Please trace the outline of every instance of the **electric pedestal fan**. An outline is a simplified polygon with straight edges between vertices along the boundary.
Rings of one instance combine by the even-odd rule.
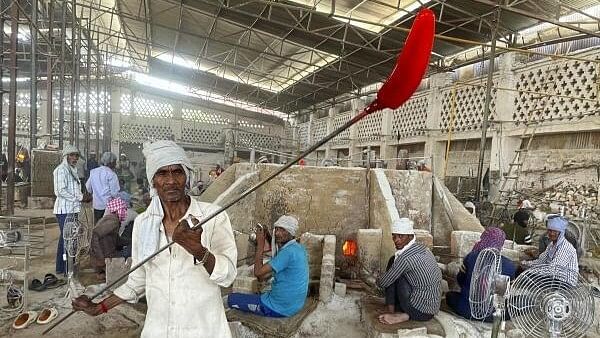
[[[594,322],[594,299],[591,286],[581,277],[577,271],[570,270],[560,265],[538,265],[527,270],[514,281],[508,301],[508,311],[515,326],[527,337],[564,337],[575,338],[583,336]]]
[[[504,318],[505,300],[510,288],[510,281],[508,276],[501,275],[502,267],[502,257],[499,251],[493,248],[488,248],[480,251],[478,255],[471,279],[471,284],[469,296],[469,300],[471,311],[471,315],[474,319],[483,320],[493,314],[493,320],[492,337],[496,338],[500,329],[504,329]]]

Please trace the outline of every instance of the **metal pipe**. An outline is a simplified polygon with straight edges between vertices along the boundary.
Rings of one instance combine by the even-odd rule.
[[[16,111],[17,89],[17,58],[18,36],[18,30],[19,10],[17,4],[18,0],[14,0],[11,5],[11,10],[10,14],[11,22],[10,49],[10,80],[9,101],[8,124],[8,164],[7,187],[7,211],[8,215],[14,215],[15,190],[15,179],[16,141]]]
[[[53,28],[54,8],[53,4],[54,0],[50,0],[48,3],[48,30],[47,67],[46,73],[47,78],[46,83],[46,95],[47,99],[46,112],[46,129],[49,135],[49,143],[52,143],[53,136],[53,59],[52,55],[53,51]]]
[[[64,105],[65,91],[65,82],[66,50],[66,15],[67,11],[66,6],[66,0],[62,0],[62,14],[61,19],[62,23],[61,28],[61,53],[59,58],[60,66],[60,70],[59,81],[60,85],[59,94],[59,121],[58,125],[59,133],[59,148],[63,150],[64,138],[64,131],[65,109]]]
[[[76,5],[76,0],[71,0],[71,43],[72,55],[71,70],[70,93],[70,143],[77,147],[76,143],[77,143],[75,126],[76,124],[76,78],[78,79],[78,75],[76,69],[76,64],[78,61],[79,54],[78,51],[77,38],[76,11],[75,13]],[[66,2],[63,6],[67,7]]]
[[[86,101],[85,136],[84,142],[85,154],[86,160],[89,156],[90,146],[90,129],[91,125],[90,108],[90,97],[92,93],[91,88],[90,67],[91,69],[91,41],[90,32],[91,20],[88,20],[87,31],[87,46],[86,69]]]
[[[74,110],[74,120],[73,125],[75,132],[75,145],[78,149],[80,146],[80,104],[81,82],[81,68],[80,70],[81,63],[82,31],[82,27],[79,23],[79,19],[76,19],[77,32],[76,45],[76,49],[75,53],[76,57],[75,64],[75,75]],[[78,0],[73,0],[74,4],[74,12],[76,9],[76,1]]]
[[[37,130],[37,74],[38,76],[37,67],[37,31],[35,28],[38,23],[38,0],[31,0],[31,11],[32,11],[30,24],[31,44],[31,69],[30,92],[30,126],[29,131],[30,145],[29,149],[31,155],[31,150],[37,147],[37,142],[36,138]]]
[[[483,168],[487,135],[487,131],[490,112],[491,92],[493,85],[493,80],[495,57],[496,38],[500,15],[500,9],[498,8],[494,16],[494,25],[492,26],[491,37],[491,47],[488,68],[488,73],[486,87],[482,128],[482,133],[480,145],[479,160],[477,174],[477,182],[475,198],[479,203],[481,200],[481,188],[483,176]]]
[[[101,57],[99,49],[99,33],[96,36],[96,51],[95,88],[95,98],[96,103],[94,108],[95,116],[95,151],[97,158],[99,158],[100,146],[100,140],[99,136],[100,130],[100,109],[101,105],[100,86],[100,74],[101,76],[100,67],[100,59]]]
[[[4,25],[5,19],[4,10],[4,6],[2,1],[0,1],[0,79],[3,77],[4,63]],[[0,154],[3,154],[3,134],[4,128],[3,123],[3,99],[4,89],[3,82],[0,80]],[[2,195],[0,192],[0,196]]]

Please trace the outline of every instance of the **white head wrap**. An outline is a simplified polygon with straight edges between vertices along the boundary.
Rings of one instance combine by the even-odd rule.
[[[401,218],[396,220],[395,220],[392,225],[392,229],[391,230],[392,234],[405,234],[414,235],[414,230],[413,228],[414,222],[407,218]]]
[[[116,162],[117,158],[115,154],[111,152],[104,152],[101,157],[100,162],[102,165],[106,166],[111,163]]]
[[[298,229],[299,228],[298,221],[295,217],[286,215],[282,215],[274,224],[274,227],[279,227],[284,229],[289,232],[292,236],[295,236]]]
[[[80,154],[79,150],[74,146],[69,144],[64,146],[62,152],[62,156],[64,157],[69,155],[70,154],[75,154],[73,153]]]
[[[533,206],[529,200],[523,200],[521,206],[522,209],[526,208],[527,209],[533,209]]]
[[[472,209],[471,213],[472,215],[476,215],[476,209],[475,205],[471,201],[467,201],[464,205],[465,208],[469,208]]]
[[[143,215],[145,224],[140,233],[140,249],[139,256],[141,260],[153,254],[158,249],[159,243],[159,232],[164,214],[161,202],[156,190],[152,185],[152,180],[156,172],[162,167],[170,165],[182,165],[189,181],[189,171],[191,167],[191,163],[183,149],[173,141],[162,140],[151,143],[145,143],[142,151],[146,160],[146,168],[147,178],[151,185],[150,194],[151,200],[150,204]]]

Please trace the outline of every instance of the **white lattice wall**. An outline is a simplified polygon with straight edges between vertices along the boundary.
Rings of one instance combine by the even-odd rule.
[[[426,125],[427,113],[429,106],[429,91],[416,94],[397,110],[393,111],[392,118],[392,134],[396,136],[398,135],[403,138],[414,136],[424,135]]]
[[[223,134],[222,129],[216,128],[210,128],[208,125],[205,129],[198,126],[184,126],[182,129],[182,140],[185,142],[200,144],[209,145],[218,145],[222,144]]]
[[[531,120],[548,120],[561,119],[575,120],[591,114],[600,115],[600,103],[598,99],[598,87],[600,82],[599,73],[599,66],[592,62],[585,62],[574,60],[569,60],[543,64],[538,66],[525,69],[517,73],[517,79],[516,89],[520,90],[514,102],[515,106],[513,120],[518,124]],[[541,96],[537,94],[522,92],[523,91],[531,91],[549,94],[549,96]],[[579,100],[572,97],[582,98],[588,100]],[[561,97],[556,95],[562,95],[567,97]]]
[[[199,109],[187,108],[182,108],[182,119],[187,121],[191,121],[200,123],[204,123],[212,125],[227,125],[231,122],[229,118],[225,116],[215,113],[211,112],[203,111]]]
[[[173,134],[170,126],[166,125],[155,125],[136,123],[132,122],[122,124],[120,130],[120,140],[124,141],[137,142],[142,142],[146,141],[151,140],[173,139]]]
[[[332,125],[333,129],[332,131],[337,129],[350,120],[351,116],[351,112],[347,112],[341,113],[334,115]],[[330,142],[334,145],[345,144],[349,143],[350,133],[350,129],[348,128],[339,134]]]
[[[463,132],[467,131],[480,130],[483,119],[483,113],[485,101],[485,87],[481,85],[486,83],[479,80],[469,82],[469,84],[462,84],[448,87],[442,90],[442,109],[440,119],[439,128],[444,132],[448,132],[451,125],[452,114],[454,114],[452,126],[454,132]],[[497,90],[492,88],[490,106],[490,121],[496,119],[496,98]],[[453,106],[453,90],[455,90],[454,99],[454,109]],[[494,87],[497,86],[497,82],[494,78]]]
[[[357,135],[358,141],[364,142],[373,141],[378,141],[381,139],[382,129],[382,121],[383,113],[375,113],[369,115],[361,120],[358,124],[358,130]]]
[[[238,131],[236,133],[236,147],[253,148],[258,148],[276,150],[280,147],[280,138],[263,134]]]
[[[311,127],[311,139],[313,143],[319,141],[326,136],[327,132],[327,118],[320,118],[322,119],[313,120],[313,123]]]
[[[298,138],[301,149],[305,149],[308,148],[309,144],[309,128],[310,122],[306,122],[304,123],[298,124]]]

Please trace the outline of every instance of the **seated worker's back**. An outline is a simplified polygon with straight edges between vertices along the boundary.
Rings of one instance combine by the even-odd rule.
[[[309,274],[307,253],[304,247],[293,239],[284,245],[270,262],[270,264],[274,272],[274,279],[272,283],[272,290],[261,295],[261,301],[271,309],[284,316],[290,316],[296,314],[304,305],[307,296],[308,288],[308,280]]]

